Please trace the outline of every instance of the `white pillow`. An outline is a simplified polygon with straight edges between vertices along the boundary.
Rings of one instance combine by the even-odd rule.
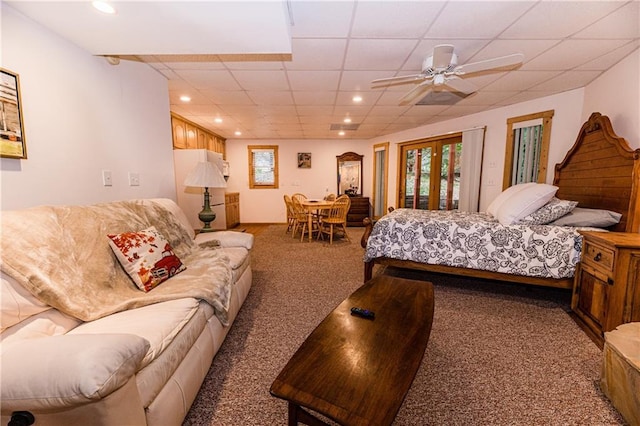
[[[497,216],[498,221],[504,225],[509,225],[514,224],[545,205],[554,196],[558,189],[556,186],[545,184],[535,184],[517,192],[508,198],[508,200],[498,209]]]
[[[521,191],[529,187],[536,185],[536,183],[525,183],[511,186],[507,188],[496,197],[490,204],[487,208],[487,213],[491,214],[492,216],[497,218],[498,210],[508,199],[510,197],[516,193]]]

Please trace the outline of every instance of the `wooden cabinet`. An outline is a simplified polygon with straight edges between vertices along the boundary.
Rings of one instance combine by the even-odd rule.
[[[184,121],[172,116],[171,119],[172,124],[173,144],[174,149],[187,149],[186,134],[186,124]]]
[[[173,149],[204,149],[223,154],[223,158],[226,157],[225,146],[225,139],[183,118],[176,114],[171,114],[173,145]]]
[[[239,198],[239,193],[226,193],[225,196],[226,227],[228,229],[232,228],[240,224]]]
[[[363,226],[363,219],[370,216],[370,207],[369,197],[350,197],[351,205],[347,215],[347,226],[351,226],[355,227],[359,226]]]
[[[584,232],[581,261],[576,272],[571,306],[579,322],[601,347],[602,347],[604,332],[614,330],[619,324],[640,321],[640,234],[616,232]]]

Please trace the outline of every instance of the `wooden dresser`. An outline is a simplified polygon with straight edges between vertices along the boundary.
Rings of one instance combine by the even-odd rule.
[[[229,229],[234,227],[240,224],[239,201],[239,193],[225,193],[225,204],[226,224],[226,228]]]
[[[370,208],[369,197],[351,197],[351,206],[347,215],[347,226],[354,227],[363,226],[363,219],[370,216]]]
[[[604,332],[614,330],[619,324],[640,321],[640,233],[608,232],[584,232],[581,262],[575,275],[572,308],[582,326],[602,348],[604,337]]]

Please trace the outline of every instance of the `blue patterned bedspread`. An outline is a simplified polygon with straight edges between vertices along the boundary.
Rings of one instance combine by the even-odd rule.
[[[364,259],[367,262],[379,257],[458,267],[545,278],[565,278],[572,277],[580,257],[582,238],[575,228],[546,225],[502,225],[489,214],[448,211],[397,209],[381,218],[375,225],[366,247]]]

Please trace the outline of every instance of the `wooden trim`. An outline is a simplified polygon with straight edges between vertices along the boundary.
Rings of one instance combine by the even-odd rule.
[[[370,262],[365,262],[365,272],[367,269],[367,263],[417,270],[460,276],[494,280],[513,283],[526,284],[565,289],[573,289],[573,278],[568,278],[558,279],[550,278],[532,277],[481,270],[440,265],[426,264],[405,260],[399,260],[382,257],[374,259]],[[368,281],[366,276],[364,282]]]
[[[548,154],[550,141],[552,122],[552,118],[554,114],[554,110],[549,110],[541,112],[529,114],[516,117],[507,118],[507,130],[505,152],[505,157],[503,175],[503,190],[511,186],[511,182],[513,163],[513,147],[514,143],[513,134],[513,126],[515,123],[538,119],[543,119],[543,132],[541,144],[541,148],[539,168],[537,179],[537,183],[545,183],[548,165]]]
[[[278,189],[279,185],[279,181],[278,150],[278,145],[247,145],[248,155],[248,162],[249,184],[250,189]],[[256,184],[255,179],[253,163],[253,158],[252,151],[255,150],[273,150],[274,154],[274,184]]]
[[[380,151],[384,151],[384,169],[383,194],[383,206],[382,210],[383,214],[387,211],[388,189],[389,149],[390,142],[386,142],[384,143],[374,144],[373,149],[373,181],[372,188],[373,188],[371,200],[372,200],[373,214],[375,220],[380,216],[375,216],[375,210],[377,183],[377,157],[376,153]],[[384,148],[380,149],[376,150],[376,148]]]

